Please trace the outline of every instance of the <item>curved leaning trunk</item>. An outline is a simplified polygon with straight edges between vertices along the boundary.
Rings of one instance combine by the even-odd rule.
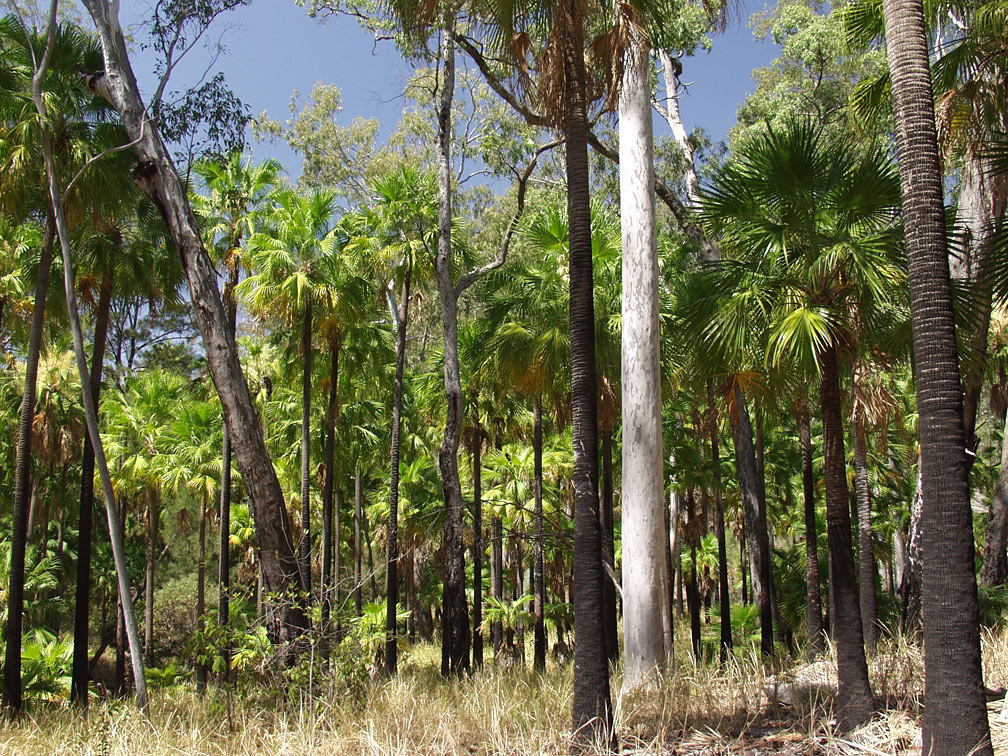
[[[825,633],[822,616],[817,528],[810,420],[810,413],[806,397],[798,411],[799,439],[802,462],[803,502],[805,531],[806,567],[806,601],[809,650],[814,657],[825,652]]]
[[[397,357],[394,389],[390,452],[390,488],[389,499],[390,507],[388,527],[386,574],[386,618],[385,671],[389,676],[397,673],[397,639],[396,616],[399,597],[398,584],[398,565],[399,555],[398,532],[398,511],[401,419],[403,398],[403,380],[408,322],[412,267],[408,262],[402,288],[402,299],[399,305],[398,322]]]
[[[619,102],[620,201],[622,233],[622,405],[623,427],[622,517],[624,550],[622,575],[624,618],[624,689],[634,688],[666,667],[664,621],[670,610],[666,600],[662,419],[661,415],[661,374],[659,362],[658,281],[649,47],[639,35],[631,43],[624,57],[623,84]]]
[[[442,76],[438,117],[437,169],[438,181],[438,240],[435,268],[442,314],[444,335],[444,383],[446,399],[445,429],[438,457],[445,507],[444,535],[445,565],[442,605],[442,675],[457,675],[469,669],[470,630],[465,585],[465,548],[463,540],[463,505],[458,465],[458,453],[462,427],[463,405],[458,355],[457,293],[451,275],[452,250],[451,231],[452,216],[450,151],[451,129],[451,111],[455,81],[454,12],[446,5],[441,37]]]
[[[598,484],[597,394],[594,334],[595,330],[589,177],[587,150],[587,112],[583,9],[576,0],[566,2],[568,18],[563,50],[566,83],[563,100],[568,202],[572,435],[574,452],[573,478],[574,498],[574,598],[575,634],[572,716],[573,739],[576,743],[609,746],[612,736],[612,709],[602,613],[602,568]]]
[[[992,753],[980,653],[978,597],[974,565],[974,542],[964,446],[963,406],[944,215],[943,180],[936,133],[925,18],[921,0],[887,0],[883,2],[906,235],[917,398],[921,435],[922,507],[921,547],[925,661],[925,689],[921,752],[935,756],[969,752],[985,756]]]
[[[867,721],[875,707],[868,678],[852,544],[851,527],[840,391],[836,347],[833,343],[820,357],[821,376],[820,395],[824,442],[824,470],[827,516],[827,536],[829,549],[833,635],[837,648],[837,668],[838,682],[837,703],[838,725],[842,731],[849,731]]]
[[[221,403],[233,450],[252,509],[265,588],[271,597],[266,620],[272,640],[283,643],[287,655],[294,652],[291,642],[307,627],[306,613],[294,595],[300,579],[291,526],[282,491],[266,447],[252,400],[239,363],[235,340],[230,330],[218,287],[217,274],[202,243],[199,229],[177,170],[143,104],[128,55],[118,16],[119,4],[98,0],[83,0],[96,25],[105,63],[104,75],[90,78],[109,97],[131,139],[138,161],[133,171],[133,180],[154,203],[165,222],[186,273],[195,320],[202,335],[208,363]]]
[[[26,362],[25,382],[23,391],[18,432],[13,513],[13,528],[9,579],[3,686],[3,706],[15,712],[22,708],[21,657],[23,622],[25,560],[30,482],[32,427],[35,408],[38,364],[41,350],[45,309],[56,232],[55,221],[50,214],[48,219],[36,276],[35,293]]]
[[[854,441],[855,445],[855,478],[858,509],[859,557],[859,588],[862,628],[866,650],[872,652],[876,649],[879,637],[878,612],[876,585],[877,566],[874,551],[874,536],[871,520],[871,493],[868,479],[866,442],[867,430],[862,419],[857,419],[855,423]]]

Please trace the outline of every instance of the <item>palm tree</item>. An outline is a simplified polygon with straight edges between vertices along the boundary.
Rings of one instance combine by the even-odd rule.
[[[398,600],[398,584],[399,540],[398,527],[399,507],[400,445],[403,404],[403,388],[410,300],[413,294],[414,275],[422,274],[421,259],[432,259],[435,244],[438,212],[431,178],[404,164],[373,182],[376,204],[366,212],[348,219],[349,249],[369,253],[379,260],[392,261],[392,274],[386,290],[391,315],[396,327],[396,364],[391,423],[389,513],[386,574],[387,628],[385,651],[385,673],[394,676],[397,668],[398,644],[395,622]],[[395,288],[401,291],[396,299]]]
[[[227,273],[222,295],[232,337],[236,337],[237,303],[233,292],[240,278],[243,261],[243,245],[255,229],[255,220],[267,197],[276,187],[281,168],[279,163],[271,159],[252,166],[250,158],[243,162],[241,152],[235,151],[225,160],[202,159],[194,164],[193,170],[204,182],[208,196],[194,195],[192,201],[203,231]],[[231,440],[225,424],[222,430],[222,462],[218,581],[218,622],[223,627],[229,623],[230,552],[229,543],[232,484],[231,464],[232,460]]]
[[[883,3],[906,234],[918,406],[921,432],[922,532],[925,669],[925,715],[921,752],[938,756],[969,751],[980,754],[992,754],[980,656],[979,619],[972,526],[962,411],[962,396],[943,204],[943,183],[936,131],[924,11],[921,0],[887,0]]]
[[[247,296],[251,308],[262,315],[278,317],[290,324],[300,324],[302,359],[301,482],[300,486],[302,526],[299,554],[302,588],[307,596],[311,595],[310,538],[311,511],[310,480],[312,365],[313,310],[327,310],[335,291],[329,286],[339,253],[332,219],[336,208],[336,192],[316,190],[304,196],[290,189],[275,193],[266,231],[256,232],[249,240],[250,269],[256,271],[236,287],[236,295]]]
[[[903,279],[892,253],[896,246],[894,227],[896,190],[895,171],[879,150],[855,151],[850,143],[827,143],[810,123],[793,121],[779,133],[771,130],[739,149],[737,161],[722,169],[702,198],[702,212],[713,234],[721,235],[723,249],[731,249],[743,258],[743,263],[722,266],[721,291],[758,290],[766,316],[766,359],[772,367],[793,363],[819,377],[824,440],[824,457],[834,630],[838,651],[838,707],[841,727],[854,728],[868,717],[874,705],[868,681],[852,548],[840,392],[839,358],[844,347],[858,344],[858,332],[872,332]],[[737,336],[721,333],[716,338],[731,339]]]

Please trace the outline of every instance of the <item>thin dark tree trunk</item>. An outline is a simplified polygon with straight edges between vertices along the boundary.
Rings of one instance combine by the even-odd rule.
[[[747,579],[746,560],[746,553],[747,549],[745,524],[743,523],[740,531],[739,544],[739,562],[741,583],[742,603],[748,606],[751,602]]]
[[[226,631],[230,622],[229,614],[230,566],[230,523],[232,488],[232,452],[230,434],[225,422],[222,428],[222,466],[219,520],[218,591],[218,626]],[[234,289],[238,282],[239,270],[237,265],[230,265],[228,276],[223,293],[223,302],[230,336],[233,340],[236,335],[237,307],[234,295]],[[224,659],[223,677],[225,682],[230,682],[231,662],[231,649],[227,634],[225,631],[222,651]]]
[[[398,572],[399,549],[398,538],[398,513],[401,422],[403,398],[403,377],[404,373],[412,265],[411,261],[407,261],[398,316],[397,356],[393,404],[390,453],[390,509],[389,516],[386,573],[386,611],[385,672],[391,676],[397,673],[397,642],[396,614],[399,599]],[[369,559],[370,555],[370,542],[369,538]]]
[[[378,596],[376,573],[374,563],[374,559],[372,541],[372,531],[370,525],[366,507],[362,507],[361,511],[363,532],[367,546],[370,589],[370,597],[371,601],[376,601]]]
[[[599,512],[598,477],[597,401],[590,194],[587,149],[587,91],[584,52],[584,12],[578,1],[566,2],[567,26],[563,48],[565,77],[564,113],[569,231],[569,258],[572,433],[574,452],[574,595],[575,637],[572,712],[573,739],[577,744],[610,747],[612,736],[612,710],[604,625],[602,618],[602,544]]]
[[[361,541],[362,511],[361,484],[359,472],[354,477],[354,604],[355,616],[360,616],[362,612],[362,591],[363,587],[362,564],[362,548]]]
[[[473,479],[473,530],[474,534],[473,553],[473,625],[472,660],[474,669],[480,669],[483,665],[483,631],[481,627],[483,619],[482,611],[483,597],[483,564],[484,548],[482,502],[482,483],[481,470],[482,432],[477,411],[473,430],[472,457]]]
[[[713,482],[715,502],[715,522],[718,552],[720,622],[720,659],[723,664],[732,649],[732,637],[730,596],[728,576],[727,552],[722,494],[719,442],[719,428],[712,399],[709,395],[712,418],[711,427],[711,459],[713,467]]]
[[[13,712],[21,711],[22,705],[21,658],[24,596],[25,556],[27,536],[28,502],[31,473],[31,444],[36,395],[37,372],[42,340],[45,309],[56,229],[54,218],[49,217],[41,250],[40,260],[36,275],[35,294],[26,360],[25,380],[20,415],[15,466],[15,491],[13,509],[13,527],[9,578],[3,688],[3,706]]]
[[[667,635],[666,641],[668,658],[670,663],[674,658],[674,624],[675,594],[675,580],[676,572],[673,562],[673,551],[671,543],[671,529],[672,525],[671,510],[674,505],[674,493],[670,493],[670,497],[664,512],[665,534],[666,584],[666,589],[669,612],[666,631]]]
[[[601,514],[603,570],[603,604],[606,650],[608,661],[615,661],[619,656],[619,642],[617,626],[617,604],[616,589],[613,579],[615,572],[614,549],[613,473],[612,425],[607,424],[602,430],[602,460],[603,464]]]
[[[691,629],[691,641],[694,658],[700,663],[701,657],[701,604],[699,591],[696,556],[696,545],[690,545],[690,574],[686,586],[687,603],[689,609]]]
[[[310,424],[313,358],[312,349],[312,304],[309,298],[306,302],[303,317],[301,342],[303,354],[301,435],[301,472],[300,485],[301,507],[301,533],[298,556],[302,590],[307,600],[311,601],[311,502],[310,498],[311,430]]]
[[[992,754],[980,649],[978,600],[974,561],[974,540],[964,444],[963,405],[944,212],[943,176],[935,126],[927,31],[922,0],[887,0],[883,3],[901,184],[908,264],[922,470],[922,592],[924,607],[925,684],[922,753],[937,756],[970,752],[982,756]]]
[[[146,534],[147,538],[146,553],[144,622],[144,663],[148,666],[154,666],[153,639],[153,618],[154,588],[157,552],[158,522],[158,503],[153,494],[148,494],[148,500],[146,510]]]
[[[810,413],[806,400],[798,411],[799,438],[802,461],[802,469],[806,559],[806,596],[809,651],[816,657],[825,651],[825,633],[823,628],[818,554],[818,546],[810,420]]]
[[[80,511],[79,515],[77,580],[75,590],[74,643],[71,689],[71,700],[86,710],[88,703],[89,659],[88,661],[91,567],[91,552],[93,527],[94,475],[94,450],[86,433],[82,455]],[[90,387],[96,408],[99,404],[101,381],[111,308],[113,281],[111,277],[105,277],[100,292],[96,315]]]
[[[338,577],[334,575],[333,553],[334,544],[338,544],[338,526],[334,535],[334,515],[335,473],[336,425],[339,399],[338,386],[340,341],[337,335],[330,344],[330,386],[326,420],[325,457],[325,476],[323,486],[323,514],[321,595],[321,621],[323,632],[328,632],[330,616],[334,603],[333,591]]]
[[[197,621],[197,632],[202,633],[205,627],[206,602],[205,597],[206,569],[206,545],[207,505],[202,500],[199,504],[200,508],[198,558],[197,593],[196,611]],[[204,695],[207,685],[208,670],[206,665],[197,662],[195,667],[197,686],[197,691],[200,695]]]
[[[542,461],[543,443],[541,396],[537,394],[534,400],[534,428],[533,437],[534,459],[534,495],[535,499],[534,520],[535,531],[533,580],[534,598],[534,653],[533,666],[536,671],[544,672],[546,660],[546,641],[544,611],[545,591],[544,556],[544,532],[542,495],[543,475],[543,465]]]
[[[855,478],[858,506],[859,566],[860,583],[859,588],[862,626],[866,650],[871,653],[876,649],[879,637],[878,610],[876,588],[877,566],[874,551],[874,536],[871,520],[871,494],[868,477],[866,441],[867,430],[862,419],[855,420],[854,442],[855,446]]]
[[[824,441],[824,472],[827,513],[827,533],[829,549],[833,628],[837,651],[838,688],[837,701],[838,725],[842,731],[849,731],[868,720],[875,706],[869,684],[863,637],[855,567],[853,555],[840,391],[836,347],[832,345],[820,355],[821,378],[820,395]]]
[[[760,517],[761,509],[759,478],[756,455],[746,399],[740,387],[735,385],[736,418],[732,425],[736,460],[747,531],[750,536],[748,540],[750,571],[753,601],[760,608],[761,652],[765,657],[773,654],[773,615],[770,582],[769,545],[765,517]]]
[[[504,595],[503,586],[503,526],[501,518],[493,517],[491,523],[491,584],[492,597],[498,601],[502,600]],[[491,636],[495,658],[499,655],[503,639],[503,630],[501,621],[496,621],[491,624]]]

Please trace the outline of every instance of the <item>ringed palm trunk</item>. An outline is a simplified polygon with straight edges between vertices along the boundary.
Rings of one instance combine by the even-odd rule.
[[[543,477],[542,451],[543,443],[541,395],[537,394],[534,401],[534,494],[535,498],[534,513],[534,531],[535,535],[534,552],[533,588],[534,594],[534,657],[533,666],[535,670],[541,672],[545,670],[547,645],[544,616],[545,587],[544,560],[544,532],[542,495]]]
[[[770,574],[769,541],[765,518],[760,517],[761,510],[756,453],[753,443],[753,433],[746,399],[740,387],[736,383],[735,392],[736,416],[732,425],[736,460],[748,538],[749,561],[753,603],[760,608],[761,644],[761,654],[769,657],[773,652],[773,619]]]
[[[978,598],[974,566],[974,543],[964,447],[962,398],[944,217],[942,173],[937,141],[924,12],[921,0],[884,0],[884,10],[897,148],[901,177],[909,277],[918,410],[920,415],[922,488],[922,593],[924,608],[925,687],[922,753],[940,756],[969,752],[985,755],[992,753],[980,654]]]
[[[818,547],[810,421],[810,414],[807,402],[805,399],[798,412],[800,450],[802,459],[806,560],[806,594],[809,652],[814,656],[822,654],[825,649],[825,634],[822,618],[818,553]]]
[[[205,616],[206,544],[207,506],[202,500],[200,506],[199,540],[198,549],[197,604],[196,602],[197,632],[203,632],[205,625]],[[208,671],[206,665],[197,662],[196,667],[197,692],[201,695],[205,693],[207,682]]]
[[[483,665],[483,632],[481,628],[482,623],[484,542],[483,535],[481,459],[482,436],[477,413],[475,426],[473,430],[472,458],[473,474],[473,511],[474,527],[473,562],[473,641],[472,645],[473,667],[479,670]]]
[[[396,612],[399,598],[398,581],[398,512],[401,420],[403,397],[403,385],[412,265],[408,262],[402,286],[402,298],[399,306],[396,372],[395,376],[390,451],[390,507],[388,527],[386,578],[386,611],[385,673],[394,676],[397,670],[397,641]]]
[[[89,438],[85,433],[81,467],[81,489],[79,523],[77,580],[75,590],[74,639],[71,686],[71,700],[86,709],[88,704],[89,661],[88,650],[91,567],[91,551],[93,524],[94,478],[94,451]],[[101,287],[95,322],[95,333],[90,382],[90,387],[96,408],[99,402],[104,358],[111,307],[113,279],[106,276]]]
[[[458,452],[462,428],[463,404],[458,355],[457,293],[451,277],[451,224],[452,218],[450,145],[452,124],[451,111],[455,81],[454,11],[446,4],[443,21],[441,60],[442,76],[438,117],[437,171],[438,177],[438,243],[435,264],[444,330],[444,381],[446,400],[446,418],[443,438],[439,451],[439,462],[445,506],[444,540],[445,560],[442,607],[442,675],[457,675],[469,669],[470,630],[465,585],[465,548],[463,538],[463,505],[458,465]]]
[[[622,521],[623,525],[623,582],[625,689],[634,688],[664,668],[666,659],[664,624],[668,611],[665,587],[664,502],[658,307],[658,281],[649,46],[638,33],[626,52],[619,106],[620,197],[622,226],[622,391],[623,447]]]
[[[301,537],[299,547],[299,565],[302,589],[307,599],[311,598],[311,557],[310,532],[311,518],[310,495],[310,451],[311,433],[310,426],[312,361],[312,304],[310,298],[306,301],[302,327],[303,372],[302,379],[301,457],[301,476],[300,483],[301,505]]]
[[[225,630],[229,624],[230,552],[230,519],[232,484],[232,452],[230,434],[225,422],[222,428],[222,465],[219,522],[218,603],[218,625]],[[228,265],[229,277],[224,289],[223,300],[230,337],[234,340],[236,332],[237,307],[234,295],[234,289],[238,282],[239,272],[236,264]],[[230,648],[226,633],[223,647],[224,665],[223,674],[225,682],[229,681],[231,662]]]
[[[37,372],[42,340],[45,308],[56,232],[55,222],[51,215],[48,219],[36,276],[35,295],[26,361],[26,369],[19,424],[15,476],[15,490],[13,512],[13,528],[9,580],[3,687],[3,706],[13,712],[20,711],[23,704],[21,674],[21,659],[24,595],[25,555],[27,534],[28,502],[31,472],[31,444],[36,395]]]
[[[862,627],[866,650],[873,653],[876,648],[879,636],[878,611],[876,589],[877,566],[874,551],[874,535],[871,522],[871,494],[868,478],[866,440],[867,430],[862,419],[857,419],[855,423],[855,478],[858,507],[859,559],[859,586]]]
[[[719,593],[720,619],[720,662],[725,662],[733,647],[730,605],[730,593],[728,577],[727,552],[722,494],[718,425],[716,415],[711,425],[711,458],[713,466],[713,482],[715,502],[715,524],[718,549]],[[713,399],[709,396],[712,414],[714,413]]]
[[[338,539],[338,527],[334,540],[333,512],[335,485],[335,457],[336,435],[335,426],[338,409],[338,387],[340,342],[338,336],[333,338],[330,348],[330,388],[326,422],[325,463],[325,478],[323,488],[322,584],[321,620],[323,632],[328,631],[330,616],[334,602],[333,589],[335,584],[333,558],[334,541]]]
[[[855,569],[853,557],[851,528],[836,347],[833,343],[821,356],[820,402],[822,415],[824,442],[824,471],[827,513],[827,530],[830,564],[833,634],[837,649],[838,691],[837,695],[838,725],[842,731],[848,731],[867,721],[875,707],[868,678]]]
[[[602,552],[598,489],[597,395],[594,334],[593,272],[587,142],[587,93],[584,51],[584,9],[578,0],[566,0],[563,51],[566,84],[563,97],[569,229],[569,257],[572,431],[574,454],[574,596],[575,636],[572,717],[573,740],[577,743],[609,747],[612,735],[612,713],[609,674],[602,617]]]
[[[602,426],[602,462],[603,466],[602,487],[602,503],[601,518],[603,553],[603,598],[604,624],[607,656],[610,662],[619,658],[619,648],[616,587],[613,578],[615,574],[614,542],[613,479],[612,421],[610,420]]]

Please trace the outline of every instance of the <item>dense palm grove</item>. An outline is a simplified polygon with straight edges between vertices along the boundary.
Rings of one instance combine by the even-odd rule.
[[[10,4],[0,27],[0,348],[5,359],[0,378],[0,556],[5,714],[132,694],[145,710],[149,690],[191,685],[203,696],[278,690],[290,701],[396,674],[403,652],[437,643],[442,676],[479,675],[484,666],[573,669],[572,743],[615,746],[611,665],[618,665],[625,690],[652,685],[684,664],[716,666],[754,654],[768,665],[835,652],[837,732],[854,731],[882,708],[868,676],[877,647],[894,636],[924,646],[923,752],[938,754],[992,753],[980,649],[981,627],[1000,627],[1008,604],[1008,362],[1008,248],[1003,225],[1008,189],[1008,9],[1001,0],[817,3],[783,0],[754,17],[755,32],[780,46],[724,146],[684,131],[679,102],[692,55],[717,43],[727,9],[716,3],[402,3],[373,5],[313,0],[311,14],[351,13],[415,64],[401,121],[393,130],[362,118],[342,126],[339,90],[321,83],[286,122],[249,114],[221,76],[166,86],[181,53],[198,46],[243,0],[159,2],[152,20],[124,37],[115,2],[83,0],[83,8]],[[142,100],[128,57],[136,37],[159,57],[160,86]],[[303,158],[300,175],[246,146],[246,137],[288,145]],[[654,139],[652,108],[671,133]]]

